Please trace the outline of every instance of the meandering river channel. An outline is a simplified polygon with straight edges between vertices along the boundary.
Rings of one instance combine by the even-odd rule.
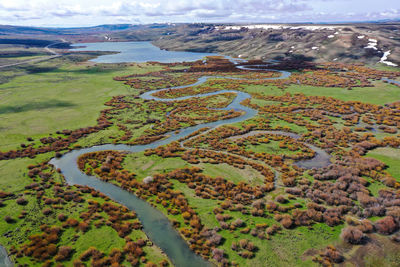
[[[153,96],[154,92],[173,89],[179,89],[204,84],[207,80],[216,78],[231,79],[243,79],[234,77],[205,76],[198,79],[196,83],[188,85],[161,89],[147,92],[139,96],[143,99],[159,101],[174,101],[188,99],[194,97],[201,97],[215,95],[227,92],[231,92],[237,95],[230,105],[221,110],[233,110],[243,111],[243,115],[238,117],[209,123],[205,123],[198,125],[182,129],[179,133],[171,132],[166,134],[168,138],[146,145],[138,145],[132,146],[120,144],[119,145],[109,144],[74,150],[64,155],[60,158],[54,158],[49,162],[61,170],[68,184],[87,185],[105,194],[113,200],[122,204],[128,208],[135,211],[143,226],[143,230],[154,243],[164,251],[175,266],[209,266],[213,265],[190,250],[188,245],[174,228],[165,215],[145,201],[126,191],[112,184],[104,182],[94,177],[86,175],[79,170],[77,163],[78,157],[84,154],[97,151],[111,150],[135,152],[145,151],[144,150],[158,147],[187,136],[201,128],[208,127],[213,128],[227,124],[237,123],[251,118],[258,114],[256,110],[244,106],[240,104],[244,99],[252,98],[249,94],[240,91],[228,90],[222,90],[215,92],[171,99],[163,99]],[[313,167],[313,162],[316,167],[321,167],[321,159],[317,157],[301,162],[308,167]],[[277,78],[267,78],[270,79],[284,79],[290,77],[290,72],[279,71],[282,75]],[[322,157],[330,156],[325,153]],[[327,159],[324,158],[325,165]]]

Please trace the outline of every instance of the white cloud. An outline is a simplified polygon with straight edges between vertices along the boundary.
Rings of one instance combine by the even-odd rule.
[[[398,0],[382,0],[378,3],[374,0],[352,0],[351,2],[343,0],[257,0],[132,0],[84,0],[0,0],[0,24],[32,24],[36,25],[51,24],[77,24],[88,25],[110,23],[136,23],[140,20],[144,23],[163,22],[192,22],[196,21],[203,22],[271,22],[334,21],[400,18],[400,14]],[[342,5],[349,7],[342,9]]]

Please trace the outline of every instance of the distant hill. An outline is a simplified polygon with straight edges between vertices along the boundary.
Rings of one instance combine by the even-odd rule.
[[[130,24],[121,24],[101,25],[90,27],[61,28],[0,25],[0,44],[15,44],[43,46],[56,41],[65,40],[71,43],[117,41],[149,41],[163,49],[179,51],[216,52],[236,57],[262,59],[297,59],[319,62],[334,61],[376,63],[387,57],[385,61],[400,65],[400,23],[394,21],[386,22],[381,21],[377,23],[305,24],[216,24],[198,23],[134,25]]]
[[[14,34],[23,35],[38,34],[61,35],[81,34],[86,33],[104,33],[117,31],[130,30],[135,30],[149,28],[164,28],[169,26],[166,24],[157,24],[143,25],[121,24],[107,24],[105,25],[101,25],[89,27],[71,27],[67,28],[59,27],[40,27],[20,26],[4,25],[0,25],[0,34],[7,35]]]
[[[172,50],[180,50],[218,52],[232,56],[245,58],[274,59],[294,58],[319,62],[334,61],[377,63],[384,57],[385,52],[389,54],[388,61],[400,65],[400,23],[364,23],[342,24],[253,24],[247,25],[241,24],[221,25],[188,24],[179,26],[168,34],[152,42],[163,49]]]
[[[121,24],[112,24],[108,25],[101,25],[89,27],[71,27],[67,28],[55,27],[38,27],[22,26],[0,25],[0,44],[10,44],[34,46],[45,46],[50,43],[59,42],[61,39],[71,43],[93,42],[114,41],[151,41],[157,39],[165,33],[173,25],[165,24],[153,24],[143,25]],[[114,37],[110,37],[111,33]]]

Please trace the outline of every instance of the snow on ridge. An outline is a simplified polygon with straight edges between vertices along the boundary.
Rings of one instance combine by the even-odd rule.
[[[334,35],[329,35],[328,38],[334,38]]]
[[[379,63],[382,63],[390,66],[397,67],[398,65],[392,62],[388,61],[387,61],[389,54],[390,56],[391,50],[388,51],[384,52],[384,53],[381,59],[380,59]]]
[[[361,39],[362,39],[366,36],[363,35],[361,35],[356,38]]]
[[[214,27],[218,30],[240,30],[241,28],[254,29],[267,29],[265,30],[272,29],[292,29],[294,30],[299,29],[303,29],[312,31],[319,30],[332,30],[339,29],[342,27],[340,26],[333,26],[315,25],[311,25],[293,26],[277,24],[259,24],[257,25],[247,25],[227,26],[220,26]],[[334,34],[338,34],[337,32]]]
[[[372,49],[377,50],[377,42],[379,42],[375,39],[369,39],[368,45],[364,48],[366,49],[370,49],[368,48]]]
[[[333,30],[341,27],[335,26],[319,26],[313,25],[311,26],[302,26],[294,27],[290,27],[290,29],[304,29],[313,31],[316,30]]]

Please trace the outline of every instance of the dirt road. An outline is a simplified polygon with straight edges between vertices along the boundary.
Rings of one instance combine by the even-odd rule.
[[[52,54],[51,56],[46,56],[29,60],[14,63],[0,66],[0,69],[15,66],[30,63],[34,63],[43,61],[48,60],[62,56],[62,55],[55,51],[56,50],[51,49],[51,47],[57,44],[65,43],[68,42],[64,39],[62,39],[62,42],[53,43],[46,46],[44,49],[48,52]]]

